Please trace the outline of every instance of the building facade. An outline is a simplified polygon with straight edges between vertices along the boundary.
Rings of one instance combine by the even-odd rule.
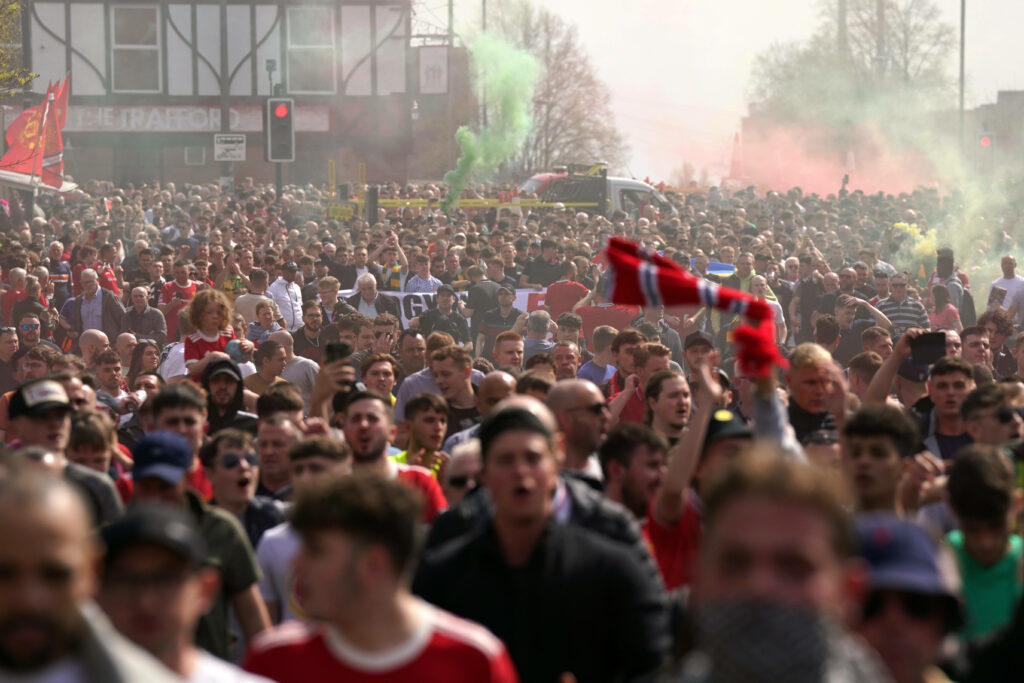
[[[39,75],[33,90],[41,96],[47,82],[71,78],[69,109],[64,133],[66,168],[77,180],[109,179],[119,183],[163,181],[210,182],[221,177],[221,164],[214,159],[214,134],[222,132],[221,111],[228,111],[228,132],[246,135],[245,160],[233,163],[234,178],[249,176],[265,181],[274,179],[274,166],[263,161],[263,104],[274,91],[295,99],[296,163],[284,164],[284,182],[323,184],[329,161],[335,161],[339,180],[356,180],[361,171],[369,182],[408,178],[414,149],[413,120],[420,109],[433,112],[447,95],[452,50],[447,46],[414,49],[410,44],[411,4],[409,0],[333,0],[182,2],[60,0],[27,2],[23,16],[23,49],[27,67]]]

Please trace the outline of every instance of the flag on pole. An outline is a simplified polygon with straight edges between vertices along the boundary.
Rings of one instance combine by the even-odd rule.
[[[64,171],[62,129],[67,107],[67,87],[68,79],[49,92],[48,98],[49,110],[44,118],[44,122],[40,179],[43,184],[60,189],[63,184],[63,175]]]
[[[11,123],[6,132],[8,151],[0,161],[0,170],[22,174],[49,186],[59,188],[63,186],[63,143],[61,131],[66,122],[69,78],[60,84],[49,84],[43,102],[25,110]]]
[[[769,374],[774,366],[788,367],[775,342],[774,312],[765,300],[755,298],[748,293],[720,286],[689,274],[676,263],[623,238],[611,237],[605,249],[605,253],[609,267],[605,295],[612,302],[621,304],[651,306],[704,306],[744,316],[757,325],[742,324],[733,329],[733,341],[737,347],[737,359],[743,372],[750,375],[763,376]]]

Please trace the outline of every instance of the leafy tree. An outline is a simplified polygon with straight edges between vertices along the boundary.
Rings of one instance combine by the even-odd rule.
[[[597,75],[589,57],[580,42],[576,27],[547,9],[534,7],[528,0],[516,0],[500,3],[495,16],[489,18],[490,28],[513,44],[531,53],[541,63],[543,74],[537,86],[532,104],[533,128],[519,155],[511,162],[522,172],[542,171],[558,163],[586,163],[603,160],[614,166],[627,160],[627,147],[615,124],[610,105],[610,95],[607,88]]]
[[[34,75],[22,66],[21,19],[21,4],[19,0],[0,0],[0,100],[20,90],[31,82]]]

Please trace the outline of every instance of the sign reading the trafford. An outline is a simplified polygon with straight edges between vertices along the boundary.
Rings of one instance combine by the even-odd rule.
[[[246,136],[243,134],[214,134],[214,157],[215,161],[233,162],[246,160]]]
[[[68,110],[65,132],[156,133],[215,133],[221,130],[220,106],[176,106],[154,105],[122,106],[72,105]],[[330,133],[329,108],[325,105],[297,106],[294,113],[295,130],[300,132]],[[262,112],[260,105],[243,105],[230,107],[230,130],[237,133],[248,132],[257,133],[263,131]]]

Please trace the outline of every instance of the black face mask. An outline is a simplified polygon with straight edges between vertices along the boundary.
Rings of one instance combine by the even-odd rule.
[[[819,613],[778,604],[747,600],[724,600],[700,605],[697,612],[698,640],[701,652],[709,658],[714,680],[756,683],[818,683],[826,679],[828,648],[826,622]]]

